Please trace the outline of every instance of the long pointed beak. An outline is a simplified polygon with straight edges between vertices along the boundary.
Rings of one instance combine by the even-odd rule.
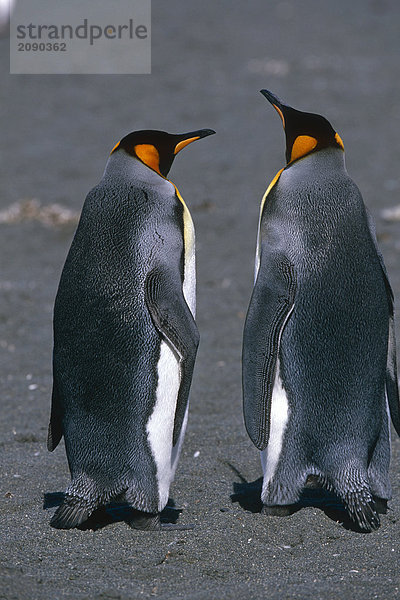
[[[265,97],[266,97],[269,102],[275,106],[277,106],[280,108],[284,105],[278,97],[268,90],[264,89],[259,92]]]
[[[265,96],[270,103],[271,103],[278,113],[282,121],[283,126],[285,129],[285,123],[284,110],[285,104],[281,102],[279,98],[269,91],[270,90],[262,89],[264,90],[260,90],[261,94]]]
[[[174,151],[175,155],[186,146],[191,143],[197,140],[208,136],[217,133],[211,129],[202,129],[200,130],[194,131],[184,134],[176,136],[180,140],[176,145]]]
[[[216,133],[214,130],[210,129],[202,129],[200,130],[194,131],[186,134],[182,134],[186,137],[193,137],[197,136],[199,138],[207,137],[208,136]]]

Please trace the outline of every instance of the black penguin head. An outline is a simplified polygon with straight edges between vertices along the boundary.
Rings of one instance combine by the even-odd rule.
[[[210,129],[203,129],[183,134],[170,134],[162,131],[154,130],[142,130],[130,133],[119,141],[110,153],[112,154],[121,149],[138,159],[146,165],[164,177],[166,178],[177,153],[187,145],[199,139],[215,133],[215,131]]]
[[[321,115],[299,111],[285,104],[281,101],[273,94],[267,90],[261,90],[261,92],[274,107],[281,118],[285,132],[286,138],[286,159],[288,164],[313,152],[328,147],[332,147],[344,149],[343,143],[339,135],[333,128],[327,119]]]

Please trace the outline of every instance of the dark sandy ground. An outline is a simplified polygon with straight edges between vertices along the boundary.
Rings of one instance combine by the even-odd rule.
[[[138,598],[237,599],[399,598],[400,473],[400,440],[393,436],[392,478],[394,498],[378,532],[360,535],[313,506],[284,519],[265,517],[231,501],[235,483],[257,480],[261,473],[258,456],[243,428],[241,409],[241,335],[252,284],[253,260],[259,203],[267,184],[283,164],[284,142],[280,121],[258,90],[266,86],[298,108],[326,114],[345,141],[348,170],[358,184],[376,220],[379,239],[396,296],[400,298],[400,221],[383,219],[383,210],[399,206],[399,164],[400,91],[399,87],[400,5],[396,0],[276,1],[235,0],[188,2],[153,0],[153,74],[149,76],[8,76],[8,39],[1,39],[1,109],[0,211],[15,202],[40,201],[23,205],[23,215],[14,222],[9,212],[1,214],[0,328],[1,386],[0,599],[134,599]],[[53,508],[47,508],[65,488],[69,477],[63,446],[50,455],[45,447],[51,384],[51,312],[58,280],[74,228],[73,215],[79,211],[87,191],[99,180],[110,148],[129,130],[158,127],[175,133],[204,127],[213,128],[219,133],[181,152],[170,174],[191,209],[197,232],[198,268],[198,322],[201,340],[191,397],[190,423],[172,495],[181,512],[179,523],[196,525],[194,530],[141,535],[119,520],[95,530],[58,531],[48,527]],[[48,206],[56,202],[73,213],[59,211],[48,219]],[[248,497],[246,507],[256,511],[258,506]],[[56,224],[64,216],[68,224]]]

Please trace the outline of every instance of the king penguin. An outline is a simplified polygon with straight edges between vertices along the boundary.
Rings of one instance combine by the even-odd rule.
[[[384,263],[377,245],[374,227],[365,207],[359,190],[346,171],[343,141],[323,116],[297,110],[285,104],[268,90],[262,92],[279,114],[286,134],[286,166],[278,172],[266,191],[261,204],[255,265],[255,283],[245,323],[243,341],[243,402],[245,426],[252,441],[261,452],[263,479],[261,497],[264,514],[283,515],[296,511],[302,488],[316,485],[332,492],[342,501],[351,519],[361,530],[370,531],[379,527],[379,512],[384,512],[392,493],[388,476],[390,453],[390,415],[396,431],[400,436],[400,416],[393,314],[393,297]]]
[[[167,176],[176,154],[191,142],[215,133],[209,128],[178,135],[152,130],[135,131],[123,138],[111,151],[102,180],[87,195],[77,229],[62,272],[54,308],[53,391],[47,449],[53,452],[63,435],[72,480],[65,494],[65,498],[51,520],[52,527],[68,529],[80,525],[97,509],[112,501],[129,504],[131,511],[127,524],[136,529],[160,529],[160,513],[166,505],[185,433],[188,411],[188,397],[199,339],[195,318],[196,290],[194,228],[190,213],[178,190]]]

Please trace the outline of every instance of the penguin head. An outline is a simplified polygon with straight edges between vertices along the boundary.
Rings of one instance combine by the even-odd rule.
[[[215,131],[210,129],[202,129],[183,134],[170,134],[164,131],[152,130],[142,130],[133,132],[124,137],[115,145],[110,154],[122,150],[139,160],[162,176],[166,178],[177,153],[187,145],[199,139],[215,133]]]
[[[285,104],[269,91],[264,89],[260,91],[274,107],[280,116],[285,131],[286,139],[286,159],[289,164],[311,153],[324,148],[333,147],[344,150],[344,145],[339,135],[333,128],[327,119],[321,115],[299,111]]]

